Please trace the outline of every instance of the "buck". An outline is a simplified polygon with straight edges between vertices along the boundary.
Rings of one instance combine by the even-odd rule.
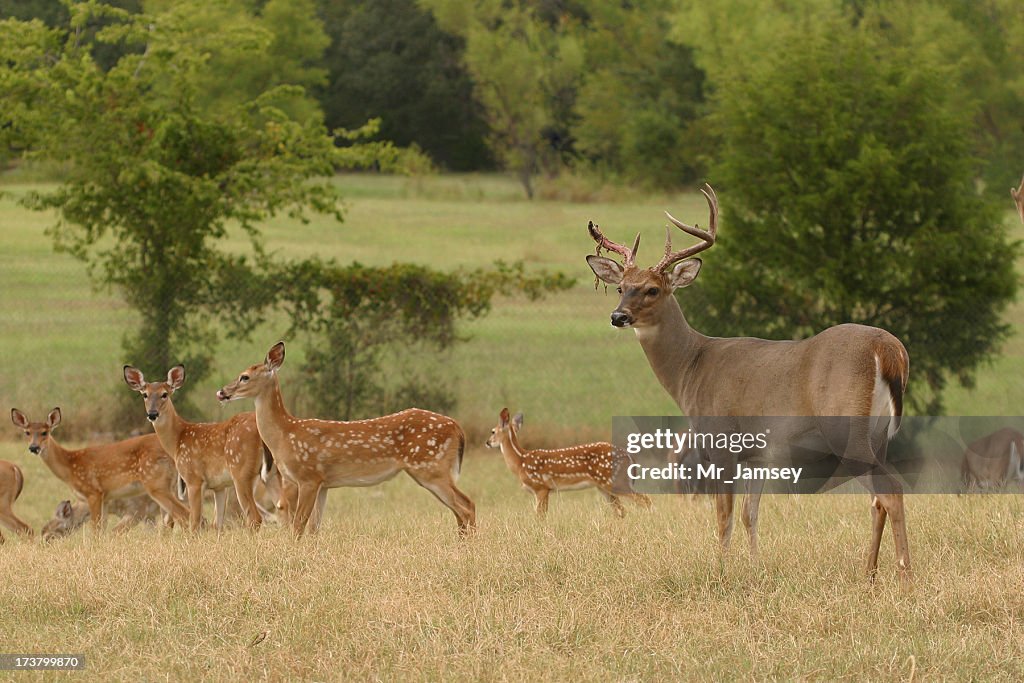
[[[274,461],[285,478],[296,485],[296,506],[291,516],[294,533],[301,537],[315,506],[323,506],[328,489],[345,486],[371,486],[388,480],[403,471],[429,491],[455,514],[460,533],[465,534],[475,527],[475,505],[456,485],[465,446],[465,436],[460,426],[451,418],[429,411],[413,408],[382,417],[348,422],[295,418],[285,408],[277,372],[285,359],[285,345],[280,341],[270,349],[263,363],[253,365],[241,373],[236,380],[217,392],[218,399],[223,402],[245,398],[253,398],[259,433],[274,455]]]
[[[650,269],[636,266],[639,233],[632,248],[610,241],[592,221],[587,228],[599,249],[586,260],[599,279],[616,287],[622,298],[610,316],[613,327],[632,328],[658,380],[697,429],[716,424],[725,416],[785,416],[771,442],[781,444],[799,441],[817,454],[813,458],[838,457],[839,466],[859,465],[860,479],[872,494],[872,538],[867,557],[868,577],[875,578],[880,541],[887,519],[891,520],[900,582],[909,582],[910,561],[902,489],[885,464],[887,442],[899,427],[909,368],[909,357],[901,342],[885,330],[858,324],[840,324],[801,341],[773,341],[751,338],[718,338],[706,336],[689,326],[674,292],[694,282],[703,262],[693,256],[715,245],[718,222],[718,200],[710,185],[701,189],[710,210],[708,230],[688,225],[666,213],[671,224],[701,241],[679,251],[672,251],[672,228],[667,228],[664,256]],[[719,537],[722,550],[728,550],[733,524],[733,493],[724,487],[714,495]],[[753,556],[757,556],[757,524],[761,487],[753,485],[741,512]],[[773,457],[773,452],[746,451],[736,459]],[[602,249],[621,255],[623,263],[600,255]],[[721,457],[718,453],[702,453],[703,459]]]
[[[104,506],[109,501],[147,494],[175,520],[185,521],[186,509],[173,495],[177,477],[174,465],[154,435],[142,436],[108,444],[91,446],[80,449],[66,449],[55,440],[52,433],[61,423],[61,412],[59,406],[51,411],[44,422],[31,422],[20,410],[12,409],[12,422],[23,431],[29,442],[28,451],[39,456],[51,471],[87,502],[90,512],[93,530],[101,530],[104,525]]]
[[[1004,428],[970,443],[964,453],[961,470],[964,483],[967,490],[981,489],[986,490],[1003,488],[1009,481],[1024,482],[1024,434],[1012,428]]]
[[[1014,200],[1021,221],[1024,222],[1024,178],[1023,176],[1019,188],[1010,188],[1010,193]]]
[[[13,512],[13,505],[20,495],[24,486],[24,477],[20,468],[13,463],[0,459],[0,525],[16,533],[29,537],[33,535],[32,529]],[[0,544],[4,543],[4,536],[0,533]]]
[[[203,490],[214,491],[216,530],[223,530],[229,488],[233,487],[239,504],[244,512],[250,529],[258,529],[263,521],[254,496],[264,456],[264,446],[257,429],[254,413],[243,413],[219,423],[194,423],[181,418],[174,407],[172,394],[184,385],[185,369],[182,364],[171,368],[164,382],[147,382],[142,372],[129,364],[123,367],[123,376],[128,386],[142,395],[147,417],[164,449],[169,453],[187,490],[190,528],[195,533],[203,524]]]
[[[625,515],[625,509],[620,499],[624,497],[650,509],[651,503],[649,496],[633,492],[626,470],[633,461],[628,454],[613,447],[610,443],[600,442],[548,450],[524,450],[520,444],[518,435],[523,423],[523,416],[520,412],[510,419],[508,408],[502,408],[497,426],[493,428],[485,444],[489,448],[499,448],[508,468],[535,497],[535,512],[542,517],[546,514],[550,492],[555,491],[597,488],[620,518]]]
[[[106,514],[121,517],[112,530],[116,533],[121,533],[141,523],[154,524],[161,519],[169,526],[173,526],[173,521],[154,500],[145,495],[110,500],[106,506]],[[41,532],[42,539],[47,542],[73,534],[92,518],[87,502],[81,501],[73,503],[68,499],[59,503],[52,519],[45,524]]]

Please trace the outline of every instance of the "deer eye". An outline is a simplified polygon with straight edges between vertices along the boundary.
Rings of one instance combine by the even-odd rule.
[[[149,395],[148,392],[142,392],[142,397],[148,399]]]
[[[623,292],[623,291],[622,287],[617,287],[616,289],[617,293],[621,295]]]
[[[238,378],[240,382],[245,382],[249,381],[250,377],[247,375],[242,375]]]
[[[31,436],[31,435],[30,431],[26,431],[24,432],[26,436]]]
[[[657,296],[660,292],[660,290],[656,287],[652,287],[647,290],[646,294],[649,296]]]
[[[164,392],[161,394],[161,398],[167,398],[168,396],[168,392]]]
[[[41,436],[45,437],[49,433],[46,431],[42,431],[41,434]]]

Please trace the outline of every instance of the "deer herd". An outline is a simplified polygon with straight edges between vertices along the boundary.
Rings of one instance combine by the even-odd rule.
[[[149,381],[132,365],[123,366],[124,382],[141,396],[153,433],[117,442],[78,449],[65,449],[53,436],[63,417],[56,407],[39,422],[12,408],[12,423],[24,433],[30,451],[75,492],[79,502],[63,501],[41,532],[45,540],[67,535],[87,523],[101,531],[108,513],[121,517],[117,530],[143,522],[186,525],[194,533],[204,528],[203,505],[207,492],[212,493],[217,531],[230,514],[254,531],[272,517],[290,526],[296,536],[319,529],[329,488],[376,485],[404,472],[454,513],[460,535],[476,528],[476,505],[457,485],[466,446],[465,432],[453,418],[416,407],[373,419],[338,421],[294,417],[285,406],[278,375],[285,358],[285,343],[277,342],[261,362],[249,367],[216,393],[220,402],[251,400],[255,409],[218,423],[194,423],[176,412],[172,396],[185,383],[185,367],[174,366],[162,381]],[[700,241],[677,252],[672,249],[672,227],[667,228],[664,255],[647,269],[636,264],[640,235],[629,248],[608,238],[594,222],[587,228],[598,249],[586,259],[597,278],[615,287],[622,298],[610,316],[613,327],[632,329],[658,380],[696,429],[728,418],[733,426],[744,419],[784,417],[785,436],[816,444],[808,452],[858,465],[857,478],[871,493],[871,533],[866,570],[874,578],[882,534],[887,522],[891,523],[900,583],[909,580],[910,558],[902,489],[886,463],[886,444],[900,427],[910,359],[901,341],[882,329],[856,324],[837,325],[801,341],[706,337],[688,324],[675,292],[696,280],[703,262],[694,256],[716,244],[719,200],[708,184],[701,189],[710,210],[707,231],[665,215],[673,226]],[[623,450],[604,442],[547,450],[525,450],[520,442],[523,414],[511,415],[503,408],[485,446],[499,449],[509,470],[535,498],[535,512],[543,518],[551,491],[597,488],[617,515],[624,515],[623,499],[650,508],[650,498],[634,491],[626,473],[633,458]],[[1005,428],[971,443],[963,456],[962,475],[967,487],[989,489],[1024,479],[1024,433]],[[12,511],[26,483],[21,467],[0,459],[0,526],[30,537],[34,531]],[[713,493],[720,546],[728,549],[733,526],[734,491],[723,486]],[[757,557],[760,486],[749,483],[741,515],[753,556]],[[773,452],[753,448],[733,459],[771,461]],[[1024,179],[1010,193],[1024,222]],[[712,450],[688,455],[712,462],[719,455]],[[602,250],[620,256],[621,262],[601,255]],[[842,418],[842,429],[834,429],[834,418]]]

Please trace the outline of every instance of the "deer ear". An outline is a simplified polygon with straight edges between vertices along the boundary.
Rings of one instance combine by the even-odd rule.
[[[126,384],[132,389],[136,391],[143,391],[145,387],[145,380],[142,372],[136,368],[130,365],[125,365],[123,369],[123,374]]]
[[[56,511],[56,515],[58,518],[67,519],[71,517],[73,512],[71,503],[68,499],[60,502],[58,506]]]
[[[22,429],[27,429],[29,425],[29,422],[27,418],[22,412],[15,408],[12,408],[11,413],[12,422],[16,426]]]
[[[183,385],[185,380],[185,369],[183,365],[179,364],[170,369],[167,374],[167,382],[173,391],[180,389]]]
[[[612,259],[591,254],[587,256],[587,262],[597,277],[602,281],[608,284],[617,285],[622,281],[624,273],[624,269],[622,265]]]
[[[277,369],[283,364],[285,357],[285,344],[283,341],[279,341],[268,352],[265,361],[266,368],[272,371]]]
[[[509,424],[510,419],[509,412],[507,408],[503,408],[500,414],[500,424],[503,429]]]
[[[687,286],[695,280],[699,272],[702,265],[701,259],[697,258],[685,260],[677,264],[672,270],[668,277],[671,286],[673,290]]]
[[[524,416],[523,412],[520,412],[513,416],[512,421],[514,426],[517,431],[521,430],[523,424]]]
[[[55,407],[49,414],[47,418],[47,426],[51,430],[59,425],[61,421],[61,411],[59,407]]]

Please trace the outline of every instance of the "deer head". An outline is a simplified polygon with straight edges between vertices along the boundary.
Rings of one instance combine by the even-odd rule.
[[[714,190],[707,184],[701,190],[709,206],[710,215],[708,231],[682,223],[666,211],[666,215],[674,227],[699,238],[702,242],[679,251],[672,251],[671,227],[667,227],[665,251],[661,260],[654,266],[644,269],[634,263],[640,239],[638,234],[632,249],[611,241],[602,234],[598,226],[592,222],[588,224],[588,232],[598,244],[598,253],[602,248],[623,256],[623,264],[598,254],[588,256],[587,261],[597,277],[608,284],[615,285],[621,297],[618,307],[611,313],[611,323],[615,326],[640,328],[657,324],[660,317],[660,309],[676,289],[687,286],[696,279],[702,264],[701,260],[692,256],[714,245],[717,231],[718,203]]]
[[[29,438],[29,451],[36,455],[43,453],[49,445],[50,433],[61,423],[61,410],[56,406],[48,415],[45,422],[30,422],[24,414],[16,408],[11,410],[12,423],[24,431],[25,436]]]
[[[507,408],[503,408],[499,416],[499,422],[497,426],[491,430],[490,435],[484,445],[489,448],[496,448],[500,447],[502,437],[504,433],[511,429],[516,433],[521,429],[524,417],[522,413],[517,413],[512,419]]]
[[[221,403],[244,398],[255,398],[276,375],[276,371],[281,367],[285,358],[285,343],[281,340],[269,350],[263,364],[252,365],[240,374],[235,381],[225,386],[217,392],[217,398]]]
[[[171,395],[183,385],[185,378],[185,370],[183,365],[176,365],[168,371],[166,381],[147,383],[142,372],[133,366],[125,365],[123,371],[125,381],[130,388],[140,393],[144,399],[147,417],[150,422],[156,422],[164,411]]]

